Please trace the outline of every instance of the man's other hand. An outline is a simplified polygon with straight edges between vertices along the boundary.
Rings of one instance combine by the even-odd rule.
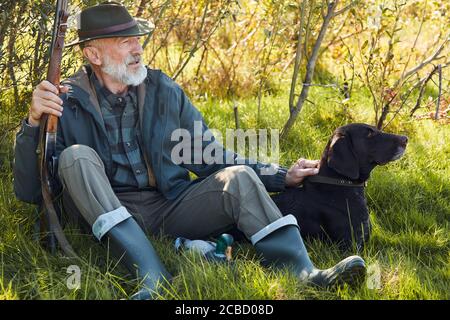
[[[305,177],[315,175],[319,172],[319,160],[309,160],[301,158],[287,171],[286,177],[286,187],[295,187],[301,184]]]

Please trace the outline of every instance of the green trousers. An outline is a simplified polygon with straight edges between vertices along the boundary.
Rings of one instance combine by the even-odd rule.
[[[227,167],[195,183],[174,200],[167,200],[159,191],[147,191],[115,193],[112,188],[106,175],[104,166],[96,151],[86,145],[74,145],[65,149],[60,155],[58,174],[63,187],[63,204],[65,211],[71,215],[81,215],[92,228],[94,235],[99,239],[110,229],[120,222],[133,216],[140,225],[150,234],[163,234],[175,237],[184,237],[192,239],[204,238],[237,227],[248,239],[266,226],[282,217],[281,213],[270,197],[260,179],[250,167],[242,165]]]

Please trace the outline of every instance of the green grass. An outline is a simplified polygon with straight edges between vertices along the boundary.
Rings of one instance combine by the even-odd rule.
[[[450,281],[449,219],[450,215],[450,161],[449,126],[438,125],[429,120],[419,122],[403,119],[395,122],[387,130],[408,135],[410,140],[406,155],[397,162],[375,169],[366,191],[373,227],[371,239],[361,254],[370,267],[381,270],[379,287],[375,288],[364,286],[356,290],[346,287],[335,290],[320,290],[299,285],[294,276],[284,271],[275,271],[261,267],[252,247],[247,244],[236,244],[233,250],[234,262],[230,264],[209,263],[191,253],[175,253],[172,238],[151,238],[168,269],[175,277],[172,283],[166,287],[160,299],[449,299]],[[10,161],[3,161],[0,176],[0,299],[126,299],[139,285],[89,236],[80,234],[73,228],[67,232],[82,262],[63,257],[60,253],[53,255],[41,248],[33,238],[33,226],[38,214],[33,207],[19,202],[13,197]],[[334,128],[349,122],[372,122],[372,116],[368,94],[362,90],[351,99],[346,110],[341,106],[333,90],[313,88],[309,96],[315,104],[307,104],[282,149],[280,163],[288,166],[299,157],[318,158]],[[232,103],[223,101],[197,101],[193,99],[204,115],[209,126],[223,131],[234,126]],[[281,128],[287,116],[287,95],[264,97],[259,128]],[[343,255],[336,247],[317,242],[308,242],[307,246],[313,261],[321,268],[328,267],[342,259]],[[239,101],[240,122],[243,128],[256,128],[256,102],[252,100]],[[67,267],[74,264],[81,268],[81,288],[72,291],[66,287]]]

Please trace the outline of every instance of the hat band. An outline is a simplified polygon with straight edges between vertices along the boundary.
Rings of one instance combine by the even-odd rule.
[[[136,26],[137,24],[136,20],[132,20],[132,21],[125,23],[108,27],[105,28],[88,31],[82,31],[78,30],[78,35],[80,38],[83,37],[91,37],[103,35],[110,33],[121,31]]]

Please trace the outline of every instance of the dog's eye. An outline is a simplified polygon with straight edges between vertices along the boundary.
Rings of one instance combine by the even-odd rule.
[[[378,133],[376,131],[372,130],[370,130],[367,136],[369,138],[375,137],[374,136]]]

